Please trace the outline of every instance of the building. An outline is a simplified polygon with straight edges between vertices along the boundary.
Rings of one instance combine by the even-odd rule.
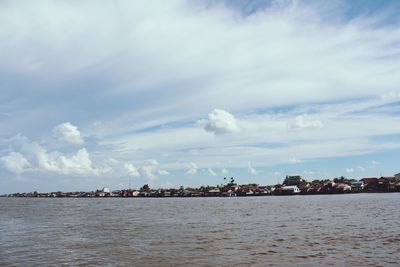
[[[297,186],[301,183],[305,181],[304,180],[301,175],[289,176],[287,175],[283,183],[283,185],[288,186]]]
[[[396,180],[396,181],[400,181],[400,173],[395,174],[394,176]]]
[[[300,193],[300,189],[295,185],[293,186],[283,186],[281,189],[282,194],[287,195],[298,194]]]

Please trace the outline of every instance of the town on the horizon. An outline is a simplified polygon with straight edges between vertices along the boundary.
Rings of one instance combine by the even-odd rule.
[[[99,190],[87,192],[82,191],[72,192],[65,192],[59,191],[55,192],[41,193],[36,191],[25,193],[15,193],[3,195],[3,197],[231,197],[254,196],[283,195],[301,195],[324,194],[335,194],[371,192],[400,192],[400,172],[393,176],[383,177],[371,177],[358,179],[349,179],[343,176],[338,178],[307,181],[301,175],[286,176],[282,184],[268,185],[261,185],[253,183],[238,185],[233,176],[230,179],[224,178],[224,183],[214,186],[202,186],[198,188],[186,187],[163,189],[164,188],[153,189],[147,184],[143,185],[140,189],[125,189],[112,191],[108,188],[103,188]]]

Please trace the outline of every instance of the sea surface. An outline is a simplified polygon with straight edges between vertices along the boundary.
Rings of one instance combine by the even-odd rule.
[[[323,195],[315,196],[278,196],[235,198],[174,198],[152,199],[122,198],[66,198],[62,199],[12,198],[0,198],[0,266],[330,266],[400,266],[400,193],[382,194]]]

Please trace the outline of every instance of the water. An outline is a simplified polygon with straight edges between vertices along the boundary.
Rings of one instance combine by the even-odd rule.
[[[400,252],[400,193],[386,194],[371,194],[304,196],[231,198],[141,199],[44,199],[0,198],[0,266],[47,266],[51,265],[90,266],[279,266],[361,266],[399,266]]]

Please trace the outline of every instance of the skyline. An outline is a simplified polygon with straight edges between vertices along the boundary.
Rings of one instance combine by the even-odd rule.
[[[221,183],[223,177],[235,177],[240,183],[253,182],[268,184],[280,181],[287,174],[299,174],[309,178],[391,176],[400,172],[400,45],[400,2],[394,1],[334,1],[193,1],[175,0],[136,2],[127,1],[95,2],[41,1],[40,3],[5,1],[0,4],[0,50],[2,54],[0,65],[0,194],[21,191],[84,190],[96,187],[126,188],[129,182],[135,188],[147,183],[152,187],[196,186]]]

